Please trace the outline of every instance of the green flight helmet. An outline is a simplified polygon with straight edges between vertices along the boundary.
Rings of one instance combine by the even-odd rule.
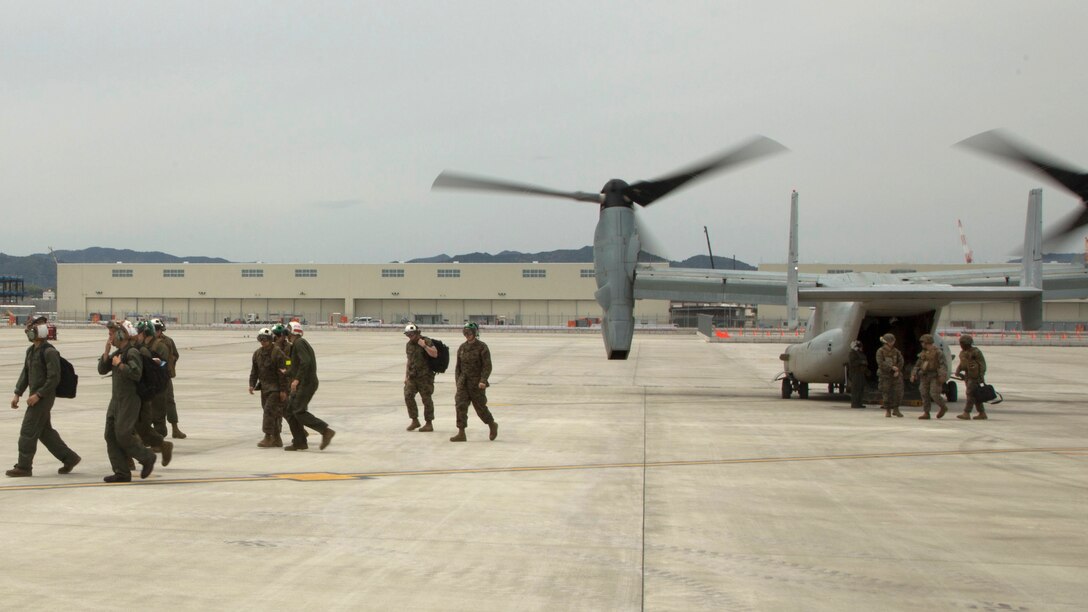
[[[277,324],[272,327],[271,332],[274,336],[286,336],[288,332],[286,327],[282,324]]]
[[[466,331],[470,331],[475,337],[479,337],[479,327],[477,323],[473,322],[469,322],[464,325],[463,330]]]

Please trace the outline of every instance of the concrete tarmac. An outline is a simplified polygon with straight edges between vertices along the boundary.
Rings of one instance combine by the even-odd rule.
[[[1083,610],[1088,597],[1088,410],[1084,402],[1085,347],[984,347],[992,381],[1006,397],[986,421],[957,421],[962,398],[943,420],[919,421],[916,406],[889,420],[880,409],[850,410],[848,399],[814,386],[809,400],[779,398],[779,346],[708,343],[691,336],[637,335],[629,360],[608,362],[599,336],[484,332],[495,362],[488,399],[501,428],[494,442],[470,408],[467,444],[447,441],[455,433],[452,371],[437,378],[435,433],[410,432],[402,395],[405,339],[393,331],[314,331],[306,335],[317,355],[321,383],[310,409],[339,432],[328,449],[292,453],[255,447],[262,436],[259,398],[246,393],[251,354],[258,346],[252,331],[170,331],[181,353],[175,388],[185,440],[175,440],[174,463],[130,484],[103,484],[110,472],[102,436],[111,383],[94,371],[106,332],[62,328],[57,346],[81,374],[78,398],[56,402],[52,424],[84,460],[70,475],[57,475],[58,462],[40,444],[32,477],[0,480],[3,543],[0,606],[10,610],[230,609],[455,610]],[[0,382],[13,389],[27,344],[20,329],[0,329]],[[22,410],[0,411],[0,447],[13,465]],[[455,348],[461,338],[445,330],[435,334]]]

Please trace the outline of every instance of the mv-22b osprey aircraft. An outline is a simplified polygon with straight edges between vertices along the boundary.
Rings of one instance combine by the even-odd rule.
[[[778,142],[759,136],[741,146],[659,179],[630,184],[617,178],[610,181],[597,193],[559,191],[527,184],[447,172],[440,173],[433,185],[433,189],[461,189],[556,197],[600,204],[600,214],[593,243],[597,289],[595,297],[603,311],[602,333],[608,359],[626,359],[630,350],[634,325],[634,299],[657,299],[696,302],[786,305],[791,326],[796,326],[798,305],[815,306],[803,342],[788,347],[783,355],[782,397],[807,397],[810,383],[828,384],[829,390],[846,390],[846,359],[853,339],[861,339],[871,360],[882,334],[893,333],[905,357],[911,360],[920,348],[917,337],[935,331],[941,309],[952,302],[1018,301],[1025,330],[1037,329],[1042,321],[1042,298],[1088,297],[1088,275],[1083,268],[1064,266],[1043,272],[1041,260],[1041,191],[1033,190],[1029,203],[1024,262],[1020,268],[942,273],[880,274],[862,273],[799,275],[797,269],[797,193],[792,194],[788,273],[696,269],[663,269],[637,264],[642,244],[632,205],[647,206],[689,182],[763,156],[786,150]],[[955,400],[955,383],[948,385],[946,393]],[[950,349],[939,341],[947,355]]]

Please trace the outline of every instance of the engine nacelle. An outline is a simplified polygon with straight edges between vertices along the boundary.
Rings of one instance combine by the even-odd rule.
[[[634,272],[640,247],[633,211],[627,207],[602,207],[595,234],[594,247],[595,272],[598,288],[594,297],[603,310],[602,330],[608,359],[627,359],[632,342],[634,325],[633,310],[634,306],[633,287]]]

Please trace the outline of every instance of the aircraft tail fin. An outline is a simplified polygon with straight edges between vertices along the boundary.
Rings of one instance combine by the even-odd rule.
[[[798,273],[799,258],[798,249],[798,193],[794,190],[791,197],[789,243],[789,251],[787,261],[787,308],[788,328],[792,330],[798,328],[798,292],[799,288]]]
[[[1029,194],[1022,264],[1021,286],[1039,289],[1040,294],[1020,299],[1021,320],[1024,330],[1035,330],[1040,327],[1043,319],[1042,278],[1042,189],[1032,189]]]

